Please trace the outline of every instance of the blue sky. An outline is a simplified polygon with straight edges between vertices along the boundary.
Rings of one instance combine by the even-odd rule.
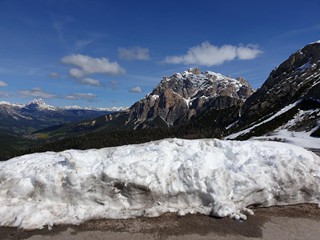
[[[201,0],[166,1],[76,0],[0,0],[0,100],[18,103],[25,103],[35,98],[42,98],[49,104],[57,106],[73,105],[98,107],[129,106],[147,94],[159,83],[163,76],[170,76],[176,72],[182,72],[190,67],[198,67],[203,71],[210,70],[234,77],[242,76],[249,81],[254,88],[260,87],[272,69],[278,65],[290,55],[305,45],[320,39],[320,0],[290,1],[223,1]]]

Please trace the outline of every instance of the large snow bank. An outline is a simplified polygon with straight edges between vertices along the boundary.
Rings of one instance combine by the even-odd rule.
[[[140,216],[157,216],[166,212],[174,212],[178,214],[196,213],[241,219],[246,219],[245,213],[253,213],[245,208],[251,205],[263,206],[305,203],[320,203],[320,158],[307,150],[291,145],[275,142],[243,141],[222,141],[214,139],[196,140],[168,139],[139,145],[132,145],[113,148],[95,149],[83,151],[71,150],[58,153],[50,152],[33,154],[15,158],[0,164],[0,226],[17,226],[28,229],[41,228],[46,225],[50,227],[55,224],[78,224],[86,220],[100,218],[126,218]]]

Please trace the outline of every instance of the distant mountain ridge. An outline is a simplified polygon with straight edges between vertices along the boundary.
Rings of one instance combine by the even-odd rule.
[[[107,109],[83,108],[74,106],[72,107],[55,107],[47,104],[40,98],[32,101],[26,104],[12,104],[8,102],[0,102],[0,128],[4,129],[17,133],[21,134],[30,133],[35,130],[61,124],[65,124],[71,122],[78,122],[87,119],[92,119],[102,115],[108,114],[112,112],[119,111],[123,111],[122,107],[118,109],[115,108]]]
[[[254,91],[250,85],[244,78],[240,77],[236,79],[216,73],[210,71],[202,72],[197,68],[191,68],[181,73],[176,73],[169,77],[164,77],[156,87],[146,96],[132,105],[126,112],[121,112],[105,115],[89,121],[85,120],[76,124],[71,124],[52,129],[45,129],[41,132],[47,133],[51,136],[55,136],[64,131],[66,135],[78,132],[87,132],[100,130],[109,131],[152,128],[168,128],[180,125],[196,118],[209,109],[215,112],[214,121],[219,122],[219,129],[222,125],[220,123],[226,121],[228,123],[238,116],[240,109],[246,100]],[[225,118],[225,112],[232,108],[229,119]]]

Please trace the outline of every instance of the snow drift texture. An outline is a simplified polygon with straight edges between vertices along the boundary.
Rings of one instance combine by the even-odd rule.
[[[140,216],[157,216],[165,212],[174,212],[182,215],[192,213],[212,214],[216,216],[247,219],[244,213],[252,213],[246,206],[264,206],[303,203],[307,202],[320,203],[320,158],[312,153],[299,147],[275,142],[237,141],[168,139],[151,143],[84,151],[70,150],[59,153],[50,152],[33,154],[15,158],[9,161],[0,163],[0,226],[17,226],[28,229],[41,228],[46,225],[51,226],[55,224],[77,224],[86,220],[98,218],[126,218]]]

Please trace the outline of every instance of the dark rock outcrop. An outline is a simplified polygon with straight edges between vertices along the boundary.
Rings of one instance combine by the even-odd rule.
[[[320,97],[319,92],[320,76],[320,42],[316,42],[308,45],[290,56],[286,61],[281,64],[271,72],[268,78],[261,88],[256,91],[245,103],[243,108],[241,121],[246,122],[255,121],[262,117],[267,116],[276,112],[288,105],[306,97]]]
[[[267,134],[271,134],[275,130],[286,129],[289,131],[303,131],[308,132],[320,127],[320,67],[320,41],[309,44],[290,56],[290,57],[271,72],[268,78],[259,90],[247,99],[242,109],[241,116],[229,131],[227,135],[231,133],[239,139],[247,139],[253,136],[259,136]]]

